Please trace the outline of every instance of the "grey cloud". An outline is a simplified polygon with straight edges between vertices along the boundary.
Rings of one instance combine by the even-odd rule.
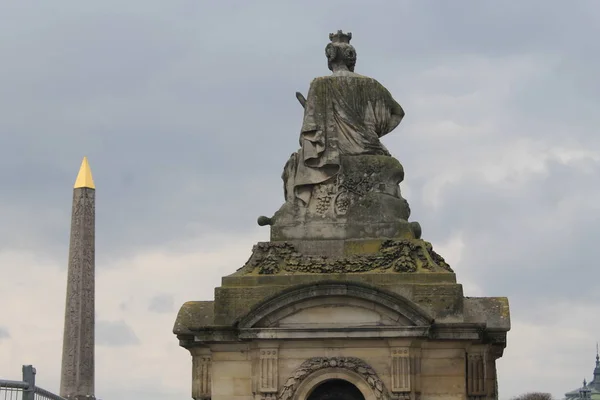
[[[595,242],[600,233],[600,208],[594,200],[600,198],[600,190],[594,185],[590,185],[590,178],[600,174],[600,165],[596,165],[593,172],[584,173],[574,168],[550,162],[548,174],[532,181],[517,193],[502,192],[480,181],[472,180],[450,187],[444,194],[444,205],[433,215],[421,214],[425,235],[433,240],[439,240],[461,230],[467,249],[461,262],[454,267],[459,277],[463,267],[480,283],[485,292],[509,297],[513,302],[526,307],[513,307],[534,319],[538,317],[534,302],[563,301],[578,298],[593,302],[599,299],[594,287],[588,283],[597,277]]]
[[[174,310],[174,299],[172,295],[168,294],[158,294],[150,299],[148,310],[156,313],[172,313]]]
[[[6,339],[10,339],[11,337],[10,333],[8,329],[8,328],[0,326],[0,340]]]
[[[130,326],[124,320],[114,321],[101,320],[96,322],[96,344],[100,346],[107,346],[116,347],[138,345],[141,343]]]
[[[505,54],[539,49],[540,43],[559,49],[558,35],[574,34],[547,22],[541,34],[530,22],[565,18],[557,7],[507,7],[500,9],[473,3],[467,13],[429,2],[380,6],[377,26],[366,25],[359,16],[367,9],[334,1],[318,17],[298,6],[291,10],[270,1],[236,10],[213,8],[208,15],[200,8],[179,3],[166,7],[154,2],[142,7],[120,8],[120,13],[108,12],[115,4],[88,9],[73,4],[54,15],[14,6],[13,16],[34,22],[20,26],[23,35],[0,43],[6,54],[8,72],[2,86],[17,96],[0,100],[7,117],[0,123],[10,135],[3,139],[2,162],[0,177],[11,183],[1,215],[40,248],[50,246],[56,256],[64,254],[68,234],[69,192],[81,155],[89,155],[98,186],[98,242],[106,251],[121,252],[163,241],[166,231],[171,239],[186,235],[186,223],[226,230],[251,228],[257,215],[275,211],[281,200],[279,174],[287,156],[296,149],[301,110],[293,96],[293,91],[306,89],[311,78],[327,72],[322,51],[328,32],[338,27],[353,30],[359,53],[359,69],[384,81],[412,74],[429,61],[423,52],[434,55],[434,63],[443,63],[440,57],[477,52],[485,56],[485,48],[471,43],[478,40]],[[521,87],[518,98],[525,98],[545,86],[540,82],[533,88]],[[542,112],[546,104],[561,95],[529,101]],[[20,223],[32,209],[37,214],[35,227]],[[327,17],[338,12],[342,3],[347,22]],[[278,12],[297,16],[297,20],[265,17]],[[6,246],[18,245],[12,234],[2,238]],[[583,13],[578,7],[569,7],[572,18]],[[244,193],[245,207],[239,207],[239,193]],[[585,62],[575,62],[569,71],[574,72]],[[214,23],[225,15],[230,24]],[[40,207],[38,192],[43,192],[44,206]],[[521,40],[526,29],[532,40]],[[571,29],[588,29],[584,22]],[[393,94],[404,104],[401,91]],[[258,182],[264,195],[253,189]],[[20,169],[18,176],[8,171]],[[263,205],[263,198],[273,199]]]

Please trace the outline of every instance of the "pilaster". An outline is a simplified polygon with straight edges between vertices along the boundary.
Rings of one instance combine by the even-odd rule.
[[[211,383],[212,359],[211,350],[208,348],[194,348],[192,352],[192,364],[193,362],[192,371],[192,398],[195,400],[211,400]]]
[[[391,358],[391,370],[390,372],[391,386],[390,390],[393,397],[399,400],[419,400],[421,392],[421,349],[413,346],[396,346],[392,343],[392,347],[390,348]]]
[[[488,345],[472,345],[467,348],[466,357],[466,366],[467,364],[466,378],[467,396],[469,400],[478,400],[497,399],[497,392],[496,359],[500,357],[502,353],[502,349]]]
[[[278,386],[278,367],[279,350],[277,345],[269,344],[260,344],[258,351],[258,374],[254,374],[258,377],[258,391],[262,400],[275,400],[277,396]]]

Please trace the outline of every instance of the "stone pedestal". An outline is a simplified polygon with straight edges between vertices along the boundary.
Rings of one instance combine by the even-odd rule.
[[[304,253],[298,244],[271,242],[257,245],[248,263],[232,275],[223,278],[222,286],[215,290],[215,302],[187,302],[181,307],[174,329],[181,345],[191,351],[194,361],[193,395],[195,399],[292,399],[305,400],[314,388],[331,379],[341,379],[355,385],[366,399],[436,399],[441,397],[455,399],[496,399],[495,360],[502,354],[510,324],[507,298],[466,298],[451,269],[426,241],[413,240],[345,241],[327,256],[316,254],[314,243],[304,244],[313,254]],[[393,249],[391,257],[386,255],[387,249]]]
[[[215,289],[215,300],[208,302],[187,302],[180,310],[174,329],[182,347],[189,349],[193,357],[193,399],[213,399],[324,400],[336,393],[367,400],[431,400],[440,398],[462,400],[491,400],[497,398],[495,360],[502,355],[510,325],[507,298],[465,298],[452,269],[427,241],[421,239],[421,226],[416,222],[409,222],[410,210],[398,187],[404,176],[402,165],[390,155],[342,155],[339,160],[340,169],[329,179],[312,187],[310,195],[296,196],[288,178],[299,160],[296,153],[290,159],[283,174],[286,202],[271,218],[261,217],[258,223],[271,226],[271,241],[256,244],[248,261],[236,273],[223,278],[221,287]]]
[[[388,155],[374,155],[340,156],[340,170],[332,179],[314,186],[307,204],[294,195],[294,187],[288,184],[287,176],[294,173],[288,169],[295,163],[295,153],[283,172],[286,202],[269,220],[262,216],[264,223],[271,225],[271,241],[362,239],[367,238],[420,238],[421,228],[417,222],[409,223],[410,209],[408,202],[401,196],[399,184],[404,178],[404,170],[399,161]]]

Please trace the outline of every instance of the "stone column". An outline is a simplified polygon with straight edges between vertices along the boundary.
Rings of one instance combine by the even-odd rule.
[[[70,400],[95,400],[94,390],[95,314],[95,188],[87,158],[84,158],[74,186],[73,197],[66,300],[61,374],[60,395]]]

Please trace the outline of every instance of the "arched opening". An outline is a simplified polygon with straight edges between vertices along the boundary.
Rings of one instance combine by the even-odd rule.
[[[365,398],[361,392],[356,386],[349,382],[341,379],[332,379],[324,382],[317,386],[308,397],[307,400],[365,400]]]

